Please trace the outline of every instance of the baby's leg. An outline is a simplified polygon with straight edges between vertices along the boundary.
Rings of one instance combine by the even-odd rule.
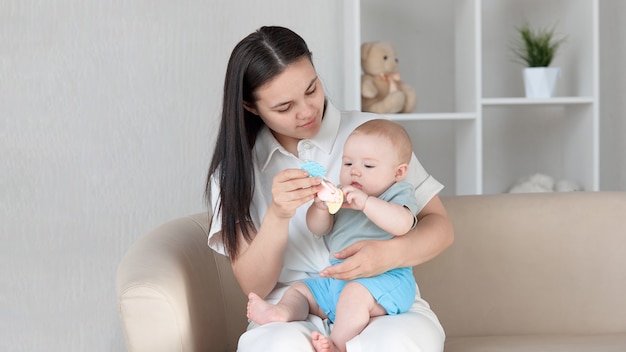
[[[317,309],[317,305],[314,300],[312,295],[306,285],[298,282],[287,290],[279,302],[275,305],[264,301],[261,297],[254,293],[250,293],[248,296],[249,299],[247,307],[247,317],[257,324],[262,325],[272,322],[286,322],[304,320],[306,319],[311,309]]]
[[[339,351],[346,351],[346,343],[360,333],[367,325],[372,317],[378,316],[386,314],[386,310],[380,305],[376,301],[367,288],[358,282],[352,282],[347,284],[341,293],[337,305],[335,322],[330,335],[330,338]],[[329,351],[333,351],[332,347]]]

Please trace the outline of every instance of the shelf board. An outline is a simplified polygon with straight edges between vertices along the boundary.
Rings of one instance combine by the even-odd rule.
[[[391,120],[398,121],[443,121],[466,120],[472,120],[476,119],[476,113],[399,113],[397,114],[383,114],[383,116]]]
[[[481,101],[483,106],[502,106],[525,105],[561,105],[584,104],[590,104],[594,102],[594,97],[558,97],[543,99],[533,99],[522,97],[509,97],[507,98],[483,98]]]

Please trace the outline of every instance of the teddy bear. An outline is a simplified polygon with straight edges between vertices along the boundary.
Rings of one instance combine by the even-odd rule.
[[[392,43],[384,41],[378,41],[374,42],[366,42],[361,45],[361,64],[363,72],[361,82],[362,110],[381,114],[394,113],[407,113],[415,110],[417,103],[417,97],[415,91],[401,80],[398,70],[398,60],[395,48]]]

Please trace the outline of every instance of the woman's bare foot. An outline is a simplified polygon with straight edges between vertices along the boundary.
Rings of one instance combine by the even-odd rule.
[[[249,300],[247,306],[247,317],[257,324],[261,325],[273,322],[284,322],[288,321],[288,316],[286,311],[279,306],[264,301],[261,297],[256,294],[251,292],[248,296]]]
[[[334,344],[330,339],[316,331],[313,331],[311,335],[312,341],[313,346],[316,352],[341,352]]]

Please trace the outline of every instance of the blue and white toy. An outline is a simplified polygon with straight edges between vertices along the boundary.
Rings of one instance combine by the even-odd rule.
[[[325,190],[320,191],[317,196],[324,201],[327,206],[330,213],[335,214],[341,207],[344,200],[344,196],[342,190],[332,185],[326,177],[326,171],[324,167],[318,163],[313,161],[306,161],[299,166],[304,170],[307,171],[310,177],[320,177],[322,185],[325,187]]]

